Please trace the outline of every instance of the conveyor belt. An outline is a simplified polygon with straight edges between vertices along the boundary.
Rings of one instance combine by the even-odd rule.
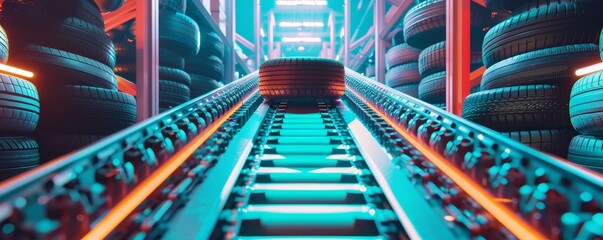
[[[388,203],[350,136],[346,125],[337,109],[326,102],[305,103],[284,101],[273,105],[263,122],[253,149],[223,211],[222,218],[214,233],[215,238],[229,238],[252,239],[289,238],[299,236],[329,238],[407,239],[394,212],[390,209]]]
[[[600,176],[524,146],[493,131],[465,120],[370,80],[346,69],[346,91],[341,101],[303,103],[286,101],[270,105],[261,98],[258,91],[258,74],[254,73],[213,92],[176,107],[156,117],[124,130],[84,149],[67,155],[0,185],[0,239],[306,239],[310,238],[387,239],[603,239],[603,180]]]

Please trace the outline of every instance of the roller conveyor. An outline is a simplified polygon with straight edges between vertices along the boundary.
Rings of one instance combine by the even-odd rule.
[[[595,239],[603,237],[603,213],[600,203],[603,199],[603,182],[601,177],[512,141],[491,130],[469,122],[346,70],[346,92],[341,101],[317,101],[301,103],[294,101],[264,102],[258,92],[258,74],[253,73],[234,83],[186,103],[81,150],[60,158],[0,186],[0,239],[7,239],[311,239],[511,239]]]

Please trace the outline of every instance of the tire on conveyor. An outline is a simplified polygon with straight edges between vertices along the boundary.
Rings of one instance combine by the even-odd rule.
[[[343,64],[334,60],[319,58],[280,58],[266,61],[261,65],[260,70],[259,85],[260,93],[266,100],[287,99],[338,99],[342,97],[345,89],[345,73]]]

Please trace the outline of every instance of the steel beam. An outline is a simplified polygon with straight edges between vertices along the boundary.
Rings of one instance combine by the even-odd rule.
[[[121,7],[114,11],[103,14],[103,18],[105,23],[105,32],[109,31],[119,26],[136,17],[136,12],[137,0],[126,0]]]
[[[259,69],[259,67],[261,63],[261,45],[262,47],[261,40],[260,32],[261,26],[261,19],[260,4],[260,0],[254,0],[254,23],[255,45],[255,59],[256,69]]]
[[[447,11],[446,18],[447,22],[446,37],[446,91],[446,107],[447,111],[460,116],[462,112],[463,103],[465,98],[469,93],[470,89],[470,83],[469,81],[470,75],[470,10],[471,0],[446,0],[446,7]]]
[[[361,45],[364,42],[368,39],[372,38],[374,35],[374,26],[371,26],[368,30],[366,34],[364,35],[359,39],[351,43],[350,48],[351,50],[355,49]]]
[[[350,0],[344,0],[344,30],[343,43],[344,41],[343,48],[343,62],[346,67],[348,66],[349,62],[349,52],[350,48],[349,44],[350,38]]]
[[[381,0],[375,1],[373,18],[374,16],[374,26],[375,32],[374,36],[375,46],[375,80],[379,82],[384,83],[385,77],[385,41],[378,33],[382,32],[385,26],[385,1]]]
[[[240,43],[242,45],[250,50],[254,51],[255,49],[255,45],[248,40],[242,36],[238,34],[236,34],[235,37],[236,41]]]
[[[391,7],[386,16],[385,24],[384,26],[379,33],[382,38],[386,38],[387,34],[393,27],[403,15],[409,7],[413,4],[414,0],[401,0],[399,5]]]
[[[158,21],[159,5],[158,0],[135,0],[136,2],[136,40],[136,72],[137,94],[137,121],[140,122],[158,114],[159,110],[159,76],[158,72],[159,44],[159,30]]]
[[[218,26],[219,29],[220,27],[220,0],[210,0],[210,13],[214,21]]]
[[[230,47],[226,49],[224,58],[225,74],[224,82],[229,83],[235,80],[239,76],[235,76],[236,68],[236,52],[234,46],[236,45],[235,41],[236,35],[236,0],[225,0],[225,6],[226,28],[226,38]]]
[[[330,29],[329,36],[330,34],[329,51],[329,58],[334,59],[335,57],[335,36],[336,38],[335,32],[334,13],[332,10],[329,15],[328,21],[329,31]]]
[[[273,58],[275,54],[274,51],[274,28],[276,27],[276,23],[275,18],[274,11],[270,10],[269,13],[268,33],[268,48],[269,58]]]

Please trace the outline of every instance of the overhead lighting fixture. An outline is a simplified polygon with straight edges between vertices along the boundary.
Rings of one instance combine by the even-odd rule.
[[[600,71],[603,71],[603,63],[600,63],[596,64],[589,66],[576,70],[575,74],[578,76],[582,76]]]
[[[279,27],[319,27],[324,27],[324,23],[322,22],[279,22]]]
[[[265,33],[263,29],[261,27],[260,30],[260,35],[261,37],[265,37]]]
[[[345,33],[345,28],[342,28],[339,35],[341,39],[342,37],[343,39],[343,37]]]
[[[305,49],[305,47],[303,46],[298,46],[297,50],[300,51],[304,51]]]
[[[325,0],[277,0],[276,3],[276,5],[281,6],[295,6],[299,5],[310,6],[325,6],[327,5],[327,1]]]
[[[282,42],[289,43],[317,43],[322,42],[322,39],[318,37],[283,37],[282,40]]]

